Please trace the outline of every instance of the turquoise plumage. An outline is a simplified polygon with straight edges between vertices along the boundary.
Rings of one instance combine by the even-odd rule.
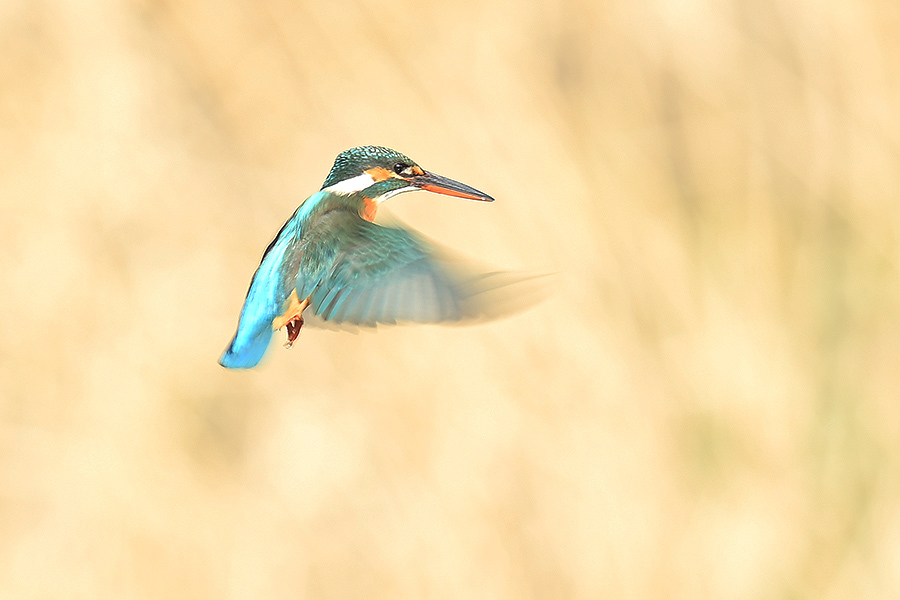
[[[404,227],[385,227],[372,222],[379,202],[399,193],[419,189],[490,202],[492,197],[453,180],[425,172],[408,157],[387,148],[370,146],[351,149],[339,155],[322,189],[303,202],[269,245],[254,275],[242,309],[236,334],[218,362],[231,369],[251,368],[259,363],[268,348],[274,329],[287,326],[289,346],[299,334],[306,308],[324,321],[365,326],[400,322],[431,323],[456,321],[473,316],[480,310],[474,298],[487,288],[485,276],[466,274],[451,267],[427,241]]]

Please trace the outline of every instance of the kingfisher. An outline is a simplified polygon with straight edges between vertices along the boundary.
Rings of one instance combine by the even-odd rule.
[[[401,322],[430,323],[461,321],[479,309],[471,299],[486,288],[471,283],[484,277],[464,278],[444,261],[434,246],[407,227],[374,224],[377,209],[383,201],[402,193],[419,190],[491,203],[494,198],[465,184],[424,170],[405,154],[380,146],[361,146],[339,153],[320,191],[303,201],[269,244],[252,279],[239,318],[237,331],[218,363],[229,369],[254,368],[265,355],[275,330],[286,329],[288,349],[295,342],[304,323],[304,310],[326,322],[364,326]]]

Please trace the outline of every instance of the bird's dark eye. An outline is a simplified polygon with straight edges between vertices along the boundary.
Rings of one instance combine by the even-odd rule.
[[[393,166],[393,170],[396,174],[401,175],[402,175],[404,170],[408,168],[408,166],[403,163],[398,162]]]

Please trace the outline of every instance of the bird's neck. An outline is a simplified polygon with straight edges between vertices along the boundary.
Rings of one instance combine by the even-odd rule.
[[[338,186],[326,188],[322,191],[328,192],[329,204],[334,204],[352,209],[359,214],[361,218],[372,222],[376,215],[379,205],[389,198],[404,192],[416,189],[412,186],[405,185],[398,187],[396,178],[395,180],[378,182],[363,189],[350,191],[346,186],[347,192],[335,191]]]

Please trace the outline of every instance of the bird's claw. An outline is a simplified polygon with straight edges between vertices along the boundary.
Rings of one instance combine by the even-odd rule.
[[[298,338],[301,329],[304,323],[304,321],[301,315],[297,315],[291,319],[286,323],[287,333],[287,340],[283,346],[287,349],[291,348],[294,342]]]

